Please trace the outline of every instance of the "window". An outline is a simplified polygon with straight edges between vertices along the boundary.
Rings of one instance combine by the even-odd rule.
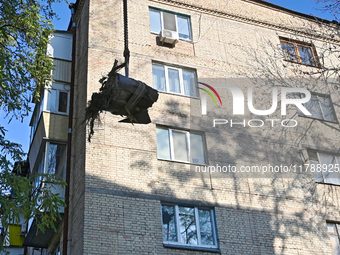
[[[298,41],[285,38],[280,38],[280,41],[281,45],[284,55],[285,60],[291,61],[302,64],[306,65],[315,66],[319,66],[317,59],[316,51],[312,44],[301,42]]]
[[[68,85],[66,85],[59,83],[53,83],[51,88],[49,90],[45,90],[45,96],[47,100],[43,100],[47,102],[45,102],[45,109],[52,112],[66,114],[68,113],[69,95],[69,91],[70,89]]]
[[[153,78],[153,87],[159,91],[163,91],[190,96],[196,97],[197,95],[196,80],[196,76],[195,71],[176,67],[168,66],[160,64],[152,64]]]
[[[174,205],[168,205],[162,204],[162,225],[163,243],[166,244],[193,247],[217,248],[217,241],[213,209],[184,206]]]
[[[47,106],[47,110],[52,112],[67,113],[68,111],[68,92],[55,89],[51,89],[48,93]]]
[[[313,115],[309,116],[305,115],[298,109],[299,116],[300,115],[317,119],[324,120],[325,120],[333,122],[337,122],[336,114],[335,113],[331,99],[329,95],[324,95],[312,93],[311,99],[306,103],[304,105],[308,111]]]
[[[327,223],[327,227],[329,236],[331,240],[333,250],[333,254],[336,255],[340,255],[340,251],[339,240],[340,234],[339,236],[340,225],[335,223]]]
[[[190,19],[188,16],[176,14],[170,12],[166,12],[154,9],[149,9],[150,26],[150,30],[151,32],[159,34],[162,28],[163,29],[169,30],[173,31],[178,32],[179,38],[187,40],[191,40],[191,36]]]
[[[339,172],[340,164],[339,166],[340,160],[340,156],[338,155],[327,154],[308,150],[308,152],[310,163],[310,169],[313,173],[315,181],[318,182],[336,184],[340,185],[340,176]]]
[[[204,139],[202,134],[197,134],[186,131],[181,130],[177,130],[157,127],[156,134],[157,132],[157,154],[159,159],[171,160],[175,161],[186,162],[190,162],[196,164],[205,164],[205,158]]]
[[[48,142],[47,144],[46,142],[46,149],[45,153],[43,153],[41,161],[37,172],[38,174],[35,181],[35,186],[37,187],[39,186],[42,179],[42,174],[55,174],[58,179],[63,180],[64,180],[65,176],[66,168],[66,157],[67,147],[65,144],[61,144],[53,143]]]
[[[66,167],[66,145],[62,144],[48,143],[46,152],[47,150],[46,166],[45,173],[51,174],[55,174],[60,180],[63,180],[65,175]]]

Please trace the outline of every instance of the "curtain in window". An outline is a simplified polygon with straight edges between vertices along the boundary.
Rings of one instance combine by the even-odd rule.
[[[172,131],[173,144],[174,148],[174,159],[176,160],[185,161],[189,161],[188,156],[188,148],[187,144],[186,133],[180,132]]]
[[[175,69],[170,69],[169,67],[168,71],[169,85],[170,92],[178,93],[182,92],[180,90],[180,88],[179,71]]]
[[[194,72],[183,70],[183,80],[184,94],[190,96],[196,96],[195,76]]]
[[[152,67],[153,75],[153,84],[154,88],[160,91],[166,91],[165,76],[165,71],[164,66],[157,65],[153,65]]]
[[[204,151],[203,144],[203,140],[202,135],[192,134],[190,134],[190,145],[191,151],[190,149],[191,157],[191,162],[193,163],[200,164],[204,164],[205,162]]]
[[[158,158],[163,159],[170,159],[170,145],[169,134],[169,130],[165,129],[157,128],[156,132],[157,136],[157,154]]]

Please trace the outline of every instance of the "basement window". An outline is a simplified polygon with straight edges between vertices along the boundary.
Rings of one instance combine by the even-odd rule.
[[[327,228],[329,236],[331,240],[332,248],[333,252],[332,254],[336,255],[340,255],[340,247],[339,243],[340,233],[340,225],[337,223],[327,223]]]
[[[164,246],[169,247],[187,248],[192,249],[192,248],[205,249],[203,248],[212,249],[217,249],[217,236],[213,209],[209,208],[203,208],[191,206],[187,206],[166,204],[162,204],[162,228],[163,242]]]
[[[188,96],[197,97],[196,76],[196,72],[193,70],[183,68],[164,65],[163,64],[153,63],[152,67],[153,77],[153,87],[159,91],[163,91],[171,93],[184,95]]]
[[[156,131],[157,135],[157,151],[158,159],[170,160],[175,161],[197,164],[205,164],[206,160],[205,157],[205,144],[203,135],[198,133],[193,133],[188,131],[172,129],[169,128],[157,127]]]
[[[280,38],[280,41],[284,56],[285,60],[311,66],[318,67],[320,66],[317,56],[315,48],[312,44],[299,41],[286,38]]]
[[[308,150],[309,159],[310,163],[309,169],[313,174],[314,178],[316,182],[334,184],[340,185],[340,156],[336,155],[318,152],[316,151]]]
[[[153,33],[160,34],[160,31],[163,29],[169,30],[174,32],[178,32],[178,37],[181,39],[187,40],[191,40],[191,33],[190,20],[189,16],[182,15],[170,12],[168,12],[152,8],[149,9],[150,27],[150,31]]]

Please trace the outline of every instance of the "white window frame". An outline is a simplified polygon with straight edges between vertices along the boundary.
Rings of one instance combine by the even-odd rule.
[[[44,92],[43,105],[44,103],[43,108],[45,112],[50,112],[59,114],[64,115],[69,115],[70,99],[70,86],[67,84],[57,83],[53,83],[53,85],[49,87],[46,88]],[[62,112],[58,111],[59,107],[59,100],[60,92],[64,92],[67,93],[67,110],[66,112]],[[56,90],[57,92],[56,100],[55,104],[56,106],[56,110],[54,111],[47,110],[49,101],[49,95],[52,93],[48,90]]]
[[[173,94],[179,95],[196,98],[198,97],[198,92],[196,86],[195,87],[195,94],[194,96],[188,95],[186,95],[184,89],[183,74],[183,70],[186,71],[188,71],[194,73],[195,84],[197,84],[197,75],[195,70],[184,68],[177,67],[165,65],[166,64],[156,63],[152,63],[152,65],[164,67],[165,81],[165,86],[166,90],[165,91],[159,90],[157,91],[165,92]],[[180,89],[180,93],[170,91],[169,79],[168,70],[171,69],[179,71],[179,77]]]
[[[187,42],[192,42],[192,36],[191,21],[190,16],[186,15],[182,15],[174,13],[170,11],[166,11],[160,10],[159,9],[150,7],[149,10],[149,11],[151,10],[157,12],[159,12],[161,17],[161,29],[165,28],[164,27],[163,13],[165,12],[170,13],[175,15],[176,27],[176,31],[173,32],[177,32],[180,40],[189,41]],[[188,23],[189,39],[184,38],[180,37],[178,29],[178,22],[177,17],[179,16],[188,19]],[[151,27],[150,30],[150,32],[154,34],[159,34],[159,32],[151,31]],[[149,15],[149,20],[150,18],[150,13]]]
[[[169,132],[169,137],[170,155],[170,159],[159,158],[157,154],[157,158],[162,160],[166,160],[184,163],[188,163],[198,165],[205,165],[207,161],[206,156],[205,137],[202,133],[199,133],[182,130],[174,129],[170,128],[162,127],[157,126],[156,128],[159,129],[168,130]],[[173,131],[181,133],[184,133],[186,136],[187,149],[188,161],[178,160],[179,159],[174,159],[174,149],[173,138],[172,133]],[[204,152],[204,162],[203,164],[195,163],[191,162],[191,157],[190,138],[190,134],[192,134],[201,135],[202,139],[202,145]]]
[[[313,97],[317,99],[318,103],[318,106],[320,110],[322,115],[322,119],[316,117],[312,115],[309,116],[304,114],[299,110],[298,111],[298,115],[301,116],[314,119],[331,122],[334,123],[338,123],[338,121],[335,110],[333,104],[333,102],[330,95],[321,94],[317,93],[311,93],[311,100]],[[324,111],[322,107],[319,99],[320,97],[329,98],[331,103],[330,109],[329,110],[333,112],[335,119],[336,120],[326,120],[325,118]],[[306,104],[305,102],[304,106]],[[301,95],[300,96],[301,98]]]
[[[190,153],[190,133],[188,131],[178,130],[169,129],[169,133],[170,147],[170,154],[171,160],[177,161],[179,162],[183,162],[190,163],[190,158],[191,160]],[[189,160],[187,161],[185,161],[174,159],[171,158],[176,156],[175,155],[173,140],[173,136],[172,132],[174,131],[180,133],[184,133],[185,135],[186,142],[187,148],[187,155]]]
[[[334,157],[335,161],[334,160],[335,164],[337,164],[340,168],[340,163],[338,159],[339,155],[337,155],[329,153],[325,153],[317,151],[312,151],[315,152],[317,154],[318,162],[318,164],[323,164],[323,162],[321,162],[320,157],[320,153],[325,155],[329,155]],[[318,181],[316,182],[320,183],[331,184],[336,185],[340,185],[335,183],[330,182],[326,182],[326,180],[324,176],[324,171],[321,170],[321,174],[323,179],[322,182]],[[340,181],[340,171],[336,172],[338,173],[338,178]],[[315,160],[311,160],[309,161],[313,161]],[[334,170],[333,172],[335,172]]]
[[[161,214],[163,205],[166,206],[174,206],[175,220],[176,228],[177,242],[169,241],[164,241],[163,239],[163,244],[165,244],[177,246],[181,246],[191,248],[191,247],[216,249],[218,248],[217,237],[217,233],[215,217],[214,210],[213,208],[209,208],[192,206],[180,205],[182,207],[187,207],[194,208],[195,212],[195,221],[197,237],[197,245],[193,244],[185,244],[181,243],[180,227],[179,216],[179,208],[178,210],[179,205],[170,204],[165,203],[161,203]],[[198,210],[200,209],[209,210],[212,227],[213,240],[214,240],[215,245],[202,245],[201,242],[200,224]],[[163,214],[162,216],[162,225],[163,223]]]

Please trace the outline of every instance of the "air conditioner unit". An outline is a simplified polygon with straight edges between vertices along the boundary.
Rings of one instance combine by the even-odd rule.
[[[168,43],[174,45],[178,42],[179,39],[178,32],[164,29],[162,29],[160,33],[160,41],[164,43]]]
[[[23,224],[22,223],[21,228],[20,230],[21,234],[26,234],[27,232],[27,224]]]

